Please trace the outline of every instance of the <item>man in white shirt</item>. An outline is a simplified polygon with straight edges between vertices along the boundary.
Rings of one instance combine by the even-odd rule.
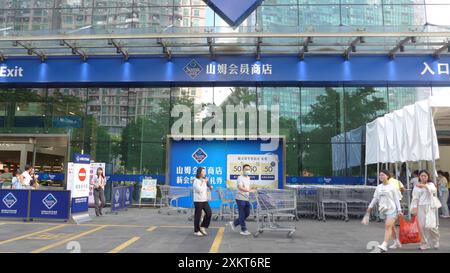
[[[31,183],[32,178],[30,174],[32,170],[32,167],[30,165],[26,165],[25,167],[25,171],[22,174],[23,179],[23,183],[21,183],[27,187],[31,186],[30,185],[30,181]]]
[[[243,167],[243,175],[240,175],[237,180],[237,188],[238,190],[236,194],[236,202],[238,206],[239,217],[234,221],[228,222],[234,232],[236,226],[241,226],[241,230],[240,235],[252,235],[247,229],[245,221],[250,214],[250,207],[249,196],[250,192],[253,192],[250,187],[250,182],[251,166],[246,163]]]

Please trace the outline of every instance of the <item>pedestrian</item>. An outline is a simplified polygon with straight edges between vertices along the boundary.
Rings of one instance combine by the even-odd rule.
[[[419,184],[419,170],[415,170],[413,173],[413,177],[410,181],[410,185],[412,189],[413,188],[418,184]]]
[[[411,212],[413,215],[417,215],[419,225],[419,229],[422,241],[420,248],[422,250],[430,249],[432,247],[439,248],[439,240],[440,236],[437,224],[436,214],[437,216],[437,204],[435,204],[434,198],[437,194],[437,189],[433,182],[431,182],[429,172],[423,169],[419,174],[419,184],[413,190],[411,205]]]
[[[445,172],[444,172],[440,170],[436,173],[438,173],[438,187],[439,199],[442,205],[441,210],[441,215],[439,215],[443,218],[448,218],[450,217],[448,208],[447,203],[449,196],[448,184],[448,180],[445,175]]]
[[[208,202],[208,180],[205,176],[205,168],[199,167],[196,172],[196,177],[193,183],[193,191],[195,211],[194,214],[194,235],[199,236],[207,236],[207,228],[209,227],[212,215],[212,212]],[[205,213],[205,217],[204,215],[201,225],[200,222],[203,210]]]
[[[104,174],[103,170],[100,166],[97,170],[96,174],[93,178],[93,184],[94,190],[93,194],[94,196],[95,210],[96,216],[98,216],[103,215],[102,210],[102,209],[105,205],[105,198],[104,191],[106,183],[105,175]]]
[[[389,174],[389,179],[388,183],[392,184],[399,190],[401,194],[403,194],[405,190],[404,186],[402,182],[394,178],[392,174],[389,171],[385,170],[383,170]],[[401,197],[400,200],[402,199]]]
[[[253,192],[250,187],[250,182],[251,166],[246,163],[243,167],[243,174],[237,178],[237,184],[236,203],[238,207],[238,211],[239,215],[238,218],[233,221],[230,221],[229,224],[233,231],[234,231],[236,227],[240,225],[241,229],[240,234],[246,236],[251,235],[246,226],[245,220],[250,214],[250,207],[249,196],[250,192]]]
[[[3,171],[3,172],[0,176],[0,183],[2,183],[0,187],[1,188],[11,188],[11,184],[13,176],[8,166],[4,166]]]
[[[20,170],[16,170],[14,173],[14,177],[12,179],[12,189],[24,189],[26,188],[24,184],[23,186],[23,178],[21,174]]]
[[[398,239],[396,235],[395,227],[395,223],[397,216],[402,215],[402,212],[400,202],[401,196],[400,192],[396,186],[389,182],[391,177],[389,171],[385,170],[382,170],[379,175],[380,179],[382,183],[378,185],[376,189],[372,200],[367,211],[368,215],[376,204],[378,204],[378,208],[379,214],[381,219],[385,219],[385,231],[384,240],[382,244],[377,247],[386,253],[389,240],[393,239],[393,244],[389,248],[393,249],[400,248],[401,244]]]
[[[38,182],[38,176],[35,172],[35,170],[32,166],[30,173],[31,178],[32,178],[30,182],[30,186],[34,189],[39,189],[40,185]]]
[[[22,178],[22,183],[27,189],[31,187],[31,184],[30,186],[32,179],[31,175],[32,169],[32,168],[28,163],[26,166],[25,164],[24,172],[21,174]]]

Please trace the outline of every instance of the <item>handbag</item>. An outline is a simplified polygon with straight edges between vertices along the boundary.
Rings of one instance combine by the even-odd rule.
[[[437,197],[433,195],[433,198],[434,208],[437,208],[438,209],[442,207],[442,205],[440,201]]]
[[[437,226],[437,222],[435,210],[433,209],[428,208],[425,217],[425,228],[436,228]]]
[[[400,216],[399,219],[400,224],[399,237],[400,242],[403,244],[420,243],[421,241],[420,233],[417,218],[416,216],[412,216],[411,221],[407,221],[404,217],[405,216]]]

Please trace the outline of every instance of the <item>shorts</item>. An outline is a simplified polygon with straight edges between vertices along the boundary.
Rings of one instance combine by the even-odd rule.
[[[397,212],[396,210],[390,210],[392,211],[383,212],[385,213],[380,213],[379,217],[381,218],[379,219],[391,219],[396,218],[398,213]]]

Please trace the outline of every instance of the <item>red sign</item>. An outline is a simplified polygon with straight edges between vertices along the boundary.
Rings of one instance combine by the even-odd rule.
[[[78,175],[79,180],[82,182],[86,179],[86,170],[84,168],[80,168]]]

